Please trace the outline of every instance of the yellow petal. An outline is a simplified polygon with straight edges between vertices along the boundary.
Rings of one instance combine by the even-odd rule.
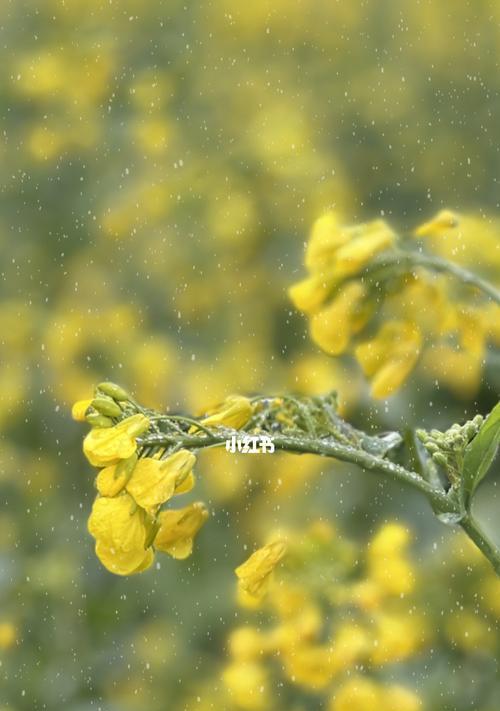
[[[412,371],[420,355],[422,343],[422,336],[418,327],[412,322],[391,321],[384,324],[375,338],[359,345],[355,350],[356,357],[366,376],[373,376],[371,392],[373,396],[379,398],[385,398],[392,394],[401,386]]]
[[[355,237],[349,242],[338,250],[336,255],[335,266],[337,274],[343,277],[350,276],[358,273],[377,255],[390,247],[394,242],[396,238],[395,234],[384,221],[378,220],[359,227],[359,236]]]
[[[170,555],[175,558],[182,559],[188,557],[192,551],[194,537],[208,518],[208,512],[203,503],[197,502],[178,510],[169,510],[160,512],[158,519],[160,527],[154,541],[155,548]]]
[[[284,555],[286,551],[286,543],[282,540],[278,540],[264,546],[256,551],[242,564],[236,568],[235,572],[239,580],[239,584],[241,588],[251,595],[259,597],[263,594],[270,575]]]
[[[362,327],[363,322],[359,317],[363,299],[365,295],[365,287],[358,281],[352,281],[342,288],[339,293],[327,307],[313,316],[310,323],[311,339],[330,355],[338,355],[345,351],[349,344],[353,334]]]
[[[144,571],[152,565],[154,558],[154,554],[151,548],[144,550],[140,553],[132,555],[127,552],[107,546],[102,541],[97,541],[95,548],[96,555],[104,566],[111,572],[118,575],[130,575],[139,573]]]
[[[71,412],[73,419],[80,422],[85,422],[85,415],[88,408],[92,404],[92,399],[86,399],[82,400],[76,402],[73,406]]]
[[[177,485],[185,481],[191,471],[196,459],[194,455],[187,450],[180,450],[164,460],[158,460],[150,458],[139,459],[127,486],[127,490],[139,505],[146,509],[158,506],[169,500],[175,494]]]
[[[296,308],[305,313],[310,313],[316,311],[325,301],[336,283],[334,279],[330,280],[322,275],[313,275],[291,286],[288,290],[288,296]]]
[[[116,469],[118,465],[111,465],[102,469],[101,469],[96,479],[96,486],[100,495],[104,497],[114,497],[124,488],[128,478],[126,474],[122,474],[116,477]]]
[[[149,533],[145,512],[137,506],[132,498],[126,493],[112,498],[104,497],[98,497],[94,502],[91,514],[88,521],[88,530],[95,539],[97,544],[96,551],[103,564],[110,570],[119,574],[128,574],[143,565],[146,552],[146,543]]]
[[[239,429],[245,425],[253,414],[253,406],[250,400],[242,396],[235,395],[227,397],[223,403],[213,410],[208,413],[208,416],[201,421],[205,426],[224,426]]]
[[[309,270],[314,271],[324,268],[326,265],[331,264],[335,257],[336,250],[350,240],[350,234],[348,229],[342,228],[339,224],[338,217],[332,212],[328,212],[317,219],[313,225],[307,246],[305,258],[305,265]]]
[[[150,421],[144,416],[139,414],[128,418],[113,427],[92,429],[84,439],[83,450],[90,463],[94,466],[100,467],[118,463],[121,459],[127,459],[135,453],[137,447],[135,437],[147,430]]]
[[[434,218],[418,227],[415,231],[415,235],[419,237],[436,236],[442,235],[459,226],[460,222],[460,216],[449,210],[441,210]]]

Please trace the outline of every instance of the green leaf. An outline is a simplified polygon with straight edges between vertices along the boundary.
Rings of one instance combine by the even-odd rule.
[[[500,403],[498,403],[485,420],[478,433],[465,449],[465,453],[462,471],[462,489],[464,504],[468,510],[474,491],[489,469],[496,455],[500,442]]]

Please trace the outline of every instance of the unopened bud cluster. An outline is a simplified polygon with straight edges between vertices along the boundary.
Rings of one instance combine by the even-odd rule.
[[[429,432],[425,430],[419,429],[416,433],[418,438],[422,443],[434,462],[447,470],[453,481],[459,474],[460,468],[459,463],[467,446],[477,434],[483,422],[483,417],[480,415],[476,415],[473,420],[467,421],[464,425],[454,424],[445,432],[434,429]]]

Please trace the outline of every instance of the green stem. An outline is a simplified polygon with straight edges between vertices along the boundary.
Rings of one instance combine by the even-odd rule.
[[[415,472],[408,470],[401,466],[384,458],[376,456],[356,447],[340,443],[331,439],[321,439],[300,435],[271,434],[266,431],[265,435],[271,439],[277,450],[299,453],[308,453],[331,458],[358,465],[362,468],[381,473],[408,484],[427,496],[431,503],[442,512],[456,513],[454,503],[447,497],[445,492],[433,486]],[[218,429],[209,436],[200,436],[192,434],[148,434],[137,440],[141,446],[161,446],[166,447],[180,443],[182,448],[191,449],[202,449],[209,446],[223,446],[233,435],[239,438],[256,436],[242,431],[227,429]]]
[[[410,271],[415,267],[421,266],[431,271],[450,274],[466,285],[473,286],[481,291],[496,303],[500,305],[500,291],[493,285],[484,279],[473,273],[451,262],[436,256],[414,251],[404,251],[396,250],[383,255],[371,263],[364,272],[366,275],[375,276],[378,271],[390,267],[394,267],[402,271]]]
[[[460,521],[460,526],[490,562],[498,575],[500,576],[500,551],[493,542],[488,539],[472,516],[469,514]]]
[[[356,465],[364,469],[382,474],[396,480],[407,484],[425,495],[435,510],[442,514],[456,514],[458,521],[460,512],[459,505],[441,489],[427,481],[416,473],[382,457],[374,455],[357,447],[341,443],[332,439],[316,438],[300,433],[296,434],[266,433],[266,437],[270,438],[277,450],[294,453],[307,453],[335,459]],[[207,434],[182,433],[178,434],[150,433],[138,439],[138,445],[154,447],[170,447],[174,446],[194,450],[222,446],[233,436],[240,438],[256,436],[241,431],[224,428],[218,428]],[[500,550],[485,536],[472,516],[468,515],[457,522],[489,561],[495,570],[500,576]]]

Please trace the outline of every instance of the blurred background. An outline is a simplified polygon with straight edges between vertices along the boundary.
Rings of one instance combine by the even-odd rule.
[[[435,635],[422,649],[376,671],[379,679],[406,684],[421,697],[422,709],[500,709],[497,661],[500,591],[493,576],[464,544],[434,519],[420,495],[340,464],[304,457],[236,457],[209,451],[199,457],[196,499],[204,498],[212,514],[189,561],[160,560],[160,565],[141,576],[122,579],[105,572],[95,557],[85,523],[94,497],[93,474],[81,454],[82,427],[69,419],[72,401],[90,396],[94,384],[106,378],[119,382],[149,406],[199,413],[229,394],[339,391],[342,413],[355,424],[375,431],[419,425],[445,426],[477,412],[486,413],[498,399],[498,360],[490,353],[480,387],[472,395],[416,374],[389,403],[372,401],[358,367],[350,358],[332,360],[308,340],[306,320],[293,309],[285,290],[302,276],[303,249],[311,224],[326,208],[336,210],[350,223],[381,216],[405,233],[444,207],[494,219],[499,218],[500,2],[370,0],[347,2],[312,0],[215,0],[198,3],[127,0],[5,0],[0,5],[1,73],[0,357],[0,711],[95,711],[246,709],[309,711],[328,708],[330,694],[296,682],[276,665],[268,669],[273,692],[263,706],[228,693],[222,678],[230,630],[256,615],[237,605],[233,569],[277,527],[301,531],[320,519],[333,522],[340,538],[347,536],[362,556],[366,543],[384,521],[398,521],[413,530],[412,563],[419,581],[413,604],[434,623]],[[500,541],[498,479],[491,475],[478,494],[477,513],[490,535]],[[480,268],[498,277],[499,236],[491,233]]]

